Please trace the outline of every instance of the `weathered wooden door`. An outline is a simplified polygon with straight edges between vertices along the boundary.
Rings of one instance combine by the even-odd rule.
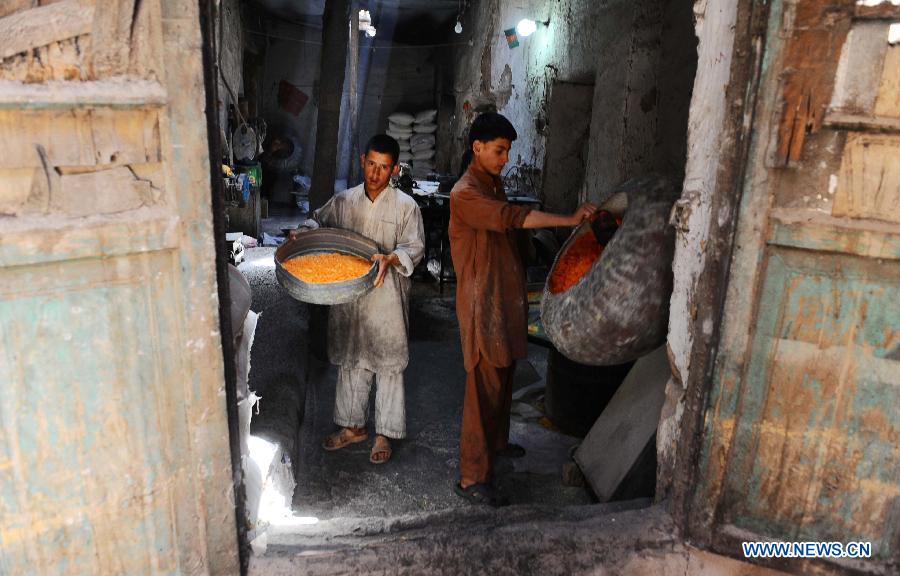
[[[0,458],[0,574],[53,574],[236,573],[238,564],[217,299],[198,2],[184,0],[6,0],[0,3]]]
[[[723,552],[740,556],[742,540],[872,542],[872,559],[864,563],[850,558],[836,561],[843,566],[884,566],[896,561],[900,539],[900,46],[888,42],[892,22],[900,20],[898,8],[887,4],[875,9],[849,1],[772,2],[754,138],[745,178],[712,395],[706,415],[697,490],[693,501],[691,527]]]

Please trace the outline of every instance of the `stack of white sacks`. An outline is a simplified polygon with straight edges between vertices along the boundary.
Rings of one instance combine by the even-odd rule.
[[[400,112],[393,113],[388,117],[389,125],[386,133],[396,139],[401,147],[399,161],[411,164],[413,178],[424,179],[435,169],[434,155],[435,155],[436,109],[427,109],[414,115]]]

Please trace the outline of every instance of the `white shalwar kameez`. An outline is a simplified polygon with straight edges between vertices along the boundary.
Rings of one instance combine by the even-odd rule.
[[[419,207],[411,197],[389,185],[372,201],[367,197],[363,184],[336,195],[314,213],[313,218],[319,225],[351,230],[375,241],[383,254],[395,253],[399,259],[399,266],[389,266],[382,285],[353,302],[329,307],[328,351],[331,362],[339,365],[334,418],[336,425],[344,427],[364,427],[367,417],[369,392],[374,378],[376,382],[376,433],[392,438],[404,438],[406,433],[403,372],[408,364],[408,301],[411,273],[424,254],[424,228]]]

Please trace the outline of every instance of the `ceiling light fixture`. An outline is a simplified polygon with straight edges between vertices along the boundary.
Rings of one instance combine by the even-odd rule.
[[[458,5],[458,11],[456,21],[454,28],[454,32],[457,34],[461,34],[463,30],[462,23],[461,25],[461,20],[464,8],[461,0],[459,0]]]
[[[535,32],[536,28],[536,24],[534,20],[523,18],[516,26],[516,31],[518,35],[522,37],[526,37],[530,35]]]
[[[359,13],[358,31],[367,31],[371,24],[371,16],[369,10],[360,10]]]

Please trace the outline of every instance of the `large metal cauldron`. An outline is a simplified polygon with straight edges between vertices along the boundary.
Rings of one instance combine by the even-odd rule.
[[[678,193],[667,181],[656,176],[648,176],[631,180],[619,186],[616,192],[622,192],[627,198],[627,207],[622,225],[594,264],[571,288],[554,295],[546,286],[542,300],[541,319],[546,333],[556,348],[572,361],[594,366],[620,364],[634,360],[659,346],[665,339],[668,322],[668,309],[672,286],[672,262],[674,250],[674,230],[668,223],[669,213]],[[560,251],[560,256],[568,249],[575,237],[586,230],[586,224],[581,224]],[[559,254],[551,272],[551,277],[559,261]]]
[[[348,303],[356,300],[373,288],[378,268],[376,262],[364,276],[346,281],[326,283],[307,283],[292,275],[284,268],[283,263],[291,258],[303,255],[328,252],[337,252],[361,257],[368,260],[379,251],[375,242],[359,234],[346,230],[331,228],[322,228],[303,233],[295,240],[287,240],[275,251],[276,278],[292,297],[298,300],[312,304],[329,305]]]

